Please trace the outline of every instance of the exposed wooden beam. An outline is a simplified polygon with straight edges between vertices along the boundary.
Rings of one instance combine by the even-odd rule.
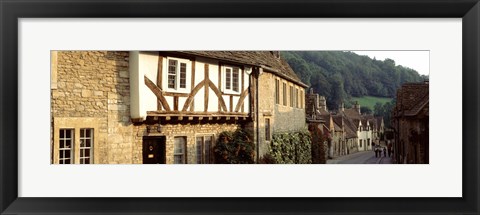
[[[170,107],[169,107],[168,103],[162,93],[162,92],[161,88],[160,88],[151,81],[148,77],[144,76],[144,81],[146,86],[154,93],[157,98],[161,103],[163,107],[166,111],[170,111]]]
[[[204,112],[208,112],[209,96],[209,87],[205,87],[204,100]],[[204,70],[204,80],[208,82],[210,82],[209,77],[209,64],[207,63],[205,63]]]
[[[163,56],[159,54],[158,60],[157,77],[157,85],[160,89],[162,88],[162,84],[163,68]],[[157,101],[157,109],[160,110],[162,109],[162,104],[158,99]]]

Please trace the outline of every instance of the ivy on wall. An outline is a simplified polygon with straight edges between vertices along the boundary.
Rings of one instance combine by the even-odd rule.
[[[238,128],[235,132],[225,131],[220,134],[216,144],[214,147],[214,151],[215,163],[220,164],[250,164],[254,163],[254,156],[255,146],[253,142],[253,138],[249,137],[249,135],[244,131]]]
[[[308,164],[312,163],[311,140],[310,133],[307,131],[300,131],[302,132],[281,133],[277,133],[273,134],[273,136],[269,151],[262,159],[262,163],[292,164]]]

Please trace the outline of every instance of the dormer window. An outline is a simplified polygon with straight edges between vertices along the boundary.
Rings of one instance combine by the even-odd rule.
[[[223,75],[224,83],[223,89],[224,93],[237,94],[241,93],[240,92],[240,78],[241,70],[239,67],[231,66],[223,66]]]

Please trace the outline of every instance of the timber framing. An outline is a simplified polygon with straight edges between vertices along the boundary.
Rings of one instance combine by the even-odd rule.
[[[163,93],[162,89],[153,83],[148,77],[144,76],[144,81],[146,86],[154,93],[158,100],[166,111],[170,111],[171,110],[163,94]]]

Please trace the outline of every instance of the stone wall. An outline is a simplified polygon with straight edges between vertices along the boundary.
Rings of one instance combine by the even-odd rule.
[[[259,125],[260,129],[259,136],[260,142],[259,154],[261,158],[268,150],[268,145],[270,142],[266,140],[265,129],[265,120],[267,117],[270,121],[271,130],[270,135],[277,132],[285,132],[298,131],[306,129],[305,112],[304,105],[300,108],[292,107],[290,105],[290,95],[289,91],[291,82],[286,81],[287,83],[287,106],[283,105],[283,89],[282,84],[285,80],[280,78],[280,104],[275,104],[275,80],[277,77],[271,73],[263,72],[259,77],[259,84],[258,88],[259,98],[258,106],[259,110]],[[304,95],[304,88],[299,87],[302,92],[299,96],[299,103],[304,104],[305,98],[300,95]]]
[[[147,132],[147,125],[143,124],[138,126],[135,126],[134,149],[133,157],[134,163],[142,163],[142,141],[144,136],[166,136],[166,164],[174,164],[174,137],[186,137],[187,143],[187,164],[197,164],[196,155],[196,136],[213,135],[213,143],[215,145],[216,139],[221,132],[226,131],[234,131],[242,126],[241,124],[231,123],[204,123],[185,123],[165,124],[161,124],[160,127],[161,132],[155,133],[151,133]],[[212,152],[211,156],[213,156]]]
[[[132,163],[133,144],[133,126],[130,122],[130,96],[128,67],[129,63],[128,52],[94,51],[56,51],[56,58],[55,69],[52,68],[52,83],[57,83],[56,88],[52,88],[51,104],[53,121],[57,118],[61,118],[64,127],[94,128],[99,137],[107,137],[102,141],[94,139],[94,150],[101,155],[101,160],[95,159],[97,163]],[[94,125],[88,123],[89,119],[100,123]],[[58,130],[52,125],[54,135],[58,135]],[[69,125],[68,118],[72,119]],[[85,118],[83,122],[79,118]]]

